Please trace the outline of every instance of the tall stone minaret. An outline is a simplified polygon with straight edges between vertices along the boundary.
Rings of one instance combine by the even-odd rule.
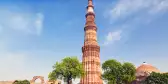
[[[94,7],[92,3],[92,0],[88,0],[88,3],[86,15],[86,23],[84,29],[85,33],[84,46],[82,48],[83,55],[82,59],[82,63],[85,71],[86,73],[84,77],[82,78],[81,79],[80,84],[102,84],[101,74],[100,63],[100,47],[97,42],[97,28],[95,22],[95,18]]]

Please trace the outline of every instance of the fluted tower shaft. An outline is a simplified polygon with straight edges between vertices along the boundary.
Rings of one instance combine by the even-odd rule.
[[[88,0],[88,3],[86,15],[86,23],[84,29],[85,33],[84,46],[82,48],[83,57],[82,58],[82,63],[86,74],[85,75],[82,79],[81,77],[81,84],[102,84],[101,76],[100,61],[100,46],[98,45],[97,38],[97,28],[95,22],[95,17],[94,8],[92,0]]]

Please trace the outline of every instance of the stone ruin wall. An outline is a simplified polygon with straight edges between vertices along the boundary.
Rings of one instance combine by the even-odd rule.
[[[32,80],[30,80],[30,84],[35,84],[33,83],[37,80],[35,79],[40,79],[41,81],[42,82],[38,84],[61,84],[61,81],[46,81],[45,83],[44,78],[43,76],[34,76]],[[15,81],[0,81],[0,84],[11,84]]]

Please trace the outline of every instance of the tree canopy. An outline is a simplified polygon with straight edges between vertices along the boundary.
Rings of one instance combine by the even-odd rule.
[[[142,80],[142,84],[168,84],[168,74],[166,73],[164,74],[152,72],[150,75],[151,76],[148,76],[143,82]]]
[[[134,80],[135,78],[135,74],[136,70],[135,66],[131,63],[127,62],[123,63],[123,64],[117,61],[117,60],[112,59],[110,60],[105,61],[102,65],[102,68],[104,72],[102,76],[103,78],[103,79],[108,81],[108,84],[128,84]]]
[[[29,84],[31,83],[27,80],[16,80],[16,82],[15,80],[13,84]]]
[[[61,62],[56,62],[56,64],[54,64],[53,69],[53,71],[49,73],[48,79],[49,78],[51,80],[62,79],[68,83],[69,84],[71,84],[72,79],[74,79],[80,77],[84,75],[84,71],[82,67],[82,65],[77,58],[78,57],[68,57],[64,58]]]

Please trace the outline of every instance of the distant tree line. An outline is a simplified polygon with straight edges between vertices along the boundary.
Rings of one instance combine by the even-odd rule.
[[[31,83],[27,80],[17,80],[12,83],[14,84],[29,84]]]
[[[140,83],[142,84],[168,84],[168,73],[163,74],[165,73],[157,73],[153,72],[149,75],[151,76],[148,76],[145,80]]]

